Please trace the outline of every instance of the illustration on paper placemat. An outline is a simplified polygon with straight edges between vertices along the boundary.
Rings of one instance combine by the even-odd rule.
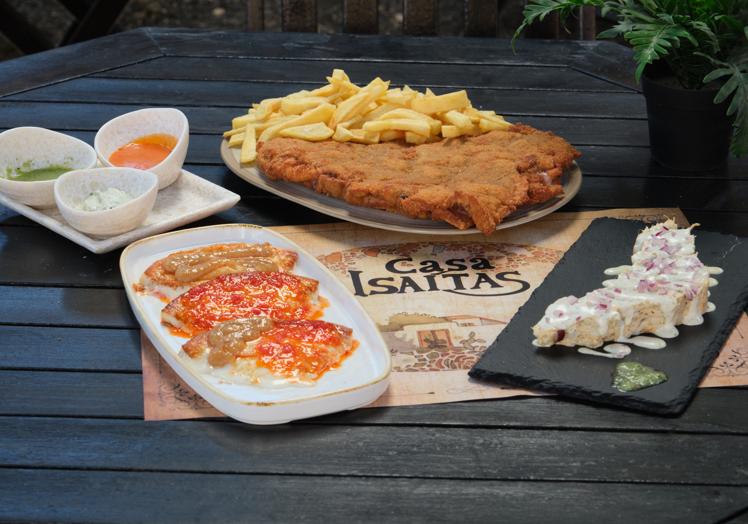
[[[414,371],[437,371],[469,369],[478,359],[495,336],[496,328],[507,323],[503,321],[479,316],[461,315],[440,317],[423,314],[400,313],[391,316],[387,325],[378,325],[385,341],[389,345],[393,359],[393,371],[409,372]]]
[[[710,368],[709,376],[717,380],[724,379],[730,380],[739,377],[748,375],[748,337],[743,333],[748,323],[748,318],[743,315],[725,344],[721,352]]]
[[[465,242],[409,242],[409,243],[359,247],[325,254],[317,258],[342,279],[374,318],[392,354],[394,372],[432,372],[466,370],[471,368],[526,298],[535,282],[539,282],[560,259],[562,252],[556,249],[511,243]]]
[[[158,392],[159,401],[163,405],[170,405],[177,409],[190,410],[212,408],[210,404],[180,379],[168,364],[159,355],[155,355],[158,360],[157,366],[159,374],[167,379],[159,383]]]

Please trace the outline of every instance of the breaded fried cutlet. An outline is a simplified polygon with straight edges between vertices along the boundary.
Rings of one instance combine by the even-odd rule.
[[[311,142],[290,138],[275,138],[258,146],[258,165],[269,178],[301,183],[321,193],[345,200],[350,204],[396,212],[414,218],[445,221],[462,230],[475,226],[485,234],[491,233],[504,218],[522,206],[544,202],[562,193],[561,175],[580,154],[567,142],[553,133],[540,131],[526,125],[514,125],[504,130],[497,130],[481,135],[455,138],[419,145],[391,142],[367,145],[333,141]]]

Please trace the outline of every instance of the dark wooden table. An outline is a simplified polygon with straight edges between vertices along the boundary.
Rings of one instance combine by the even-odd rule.
[[[747,518],[748,502],[748,391],[741,389],[702,390],[681,418],[659,418],[551,398],[474,402],[431,406],[359,410],[277,427],[254,427],[229,421],[143,422],[139,331],[125,299],[117,264],[119,252],[98,256],[1,207],[0,226],[0,518],[15,521],[329,521],[662,522],[729,522]],[[135,31],[0,64],[0,129],[32,124],[60,130],[91,142],[98,127],[113,116],[144,106],[177,106],[189,116],[192,133],[187,163],[190,170],[243,195],[237,207],[199,223],[248,222],[266,225],[326,222],[330,219],[252,188],[227,171],[219,157],[220,130],[250,102],[313,86],[335,67],[345,67],[355,82],[378,76],[419,87],[468,88],[475,103],[568,138],[583,152],[584,185],[567,210],[677,205],[704,227],[748,236],[748,162],[733,160],[719,173],[676,174],[650,161],[644,100],[632,82],[629,51],[610,43],[525,41],[513,55],[506,41],[483,39],[425,39],[336,35],[224,33],[153,29]]]

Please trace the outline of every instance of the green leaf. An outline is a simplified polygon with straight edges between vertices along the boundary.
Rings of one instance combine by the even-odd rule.
[[[659,59],[669,54],[671,49],[680,47],[680,38],[692,38],[689,32],[680,25],[670,23],[669,20],[662,20],[657,23],[635,25],[634,29],[624,34],[625,39],[634,47],[634,58],[638,65],[636,71],[636,79],[639,81],[646,65],[650,64]]]
[[[715,97],[714,103],[720,103],[732,96],[726,112],[728,116],[734,116],[731,150],[734,155],[741,156],[748,153],[748,61],[743,50],[738,49],[725,63],[715,59],[711,61],[724,67],[720,67],[712,71],[704,77],[704,82],[715,80],[719,78],[728,77]]]
[[[601,32],[596,36],[599,38],[615,38],[629,32],[633,30],[635,26],[634,23],[627,19],[622,19],[616,24],[607,30]]]
[[[514,48],[515,42],[524,30],[535,22],[544,20],[551,13],[558,12],[562,23],[577,7],[588,6],[602,6],[605,0],[528,0],[523,12],[523,21],[514,33],[512,40],[512,47]]]
[[[716,95],[713,101],[716,105],[722,102],[739,87],[739,75],[733,75],[725,82]]]
[[[703,79],[703,84],[707,84],[721,77],[732,73],[732,70],[727,68],[719,68],[721,69],[716,69],[707,74]]]

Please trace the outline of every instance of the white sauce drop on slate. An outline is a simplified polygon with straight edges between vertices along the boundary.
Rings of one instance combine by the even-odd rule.
[[[664,326],[655,331],[655,335],[665,339],[678,337],[679,333],[678,329],[674,326]]]
[[[609,358],[622,359],[631,353],[631,348],[625,344],[613,343],[614,344],[609,344],[603,347],[603,351],[598,351],[590,348],[582,347],[578,348],[577,352],[584,354]]]
[[[607,275],[613,276],[618,275],[622,273],[631,268],[631,266],[629,265],[622,265],[616,267],[608,268],[604,270],[604,274]]]
[[[623,343],[632,344],[638,347],[649,349],[661,349],[666,347],[666,342],[662,339],[657,337],[647,336],[633,336],[635,337],[620,339],[619,342]]]

